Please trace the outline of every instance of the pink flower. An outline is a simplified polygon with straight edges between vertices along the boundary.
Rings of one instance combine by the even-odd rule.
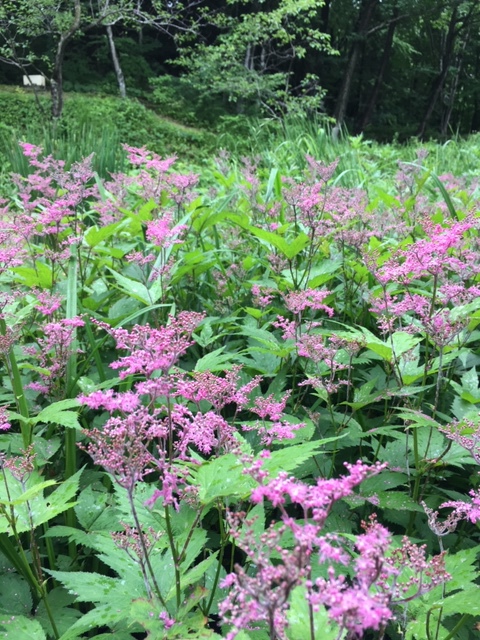
[[[9,418],[6,407],[2,406],[1,408],[0,406],[0,432],[7,431],[11,428],[11,425],[9,421]]]

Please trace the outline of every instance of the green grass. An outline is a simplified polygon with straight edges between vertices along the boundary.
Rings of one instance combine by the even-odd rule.
[[[122,170],[124,156],[121,143],[139,147],[144,146],[162,155],[176,155],[187,161],[197,161],[211,154],[215,139],[211,133],[181,125],[162,117],[136,100],[88,95],[66,94],[63,116],[59,124],[53,125],[48,117],[50,101],[47,95],[41,95],[39,99],[40,109],[32,94],[21,90],[14,91],[0,88],[0,155],[2,171],[27,172],[27,165],[17,144],[20,139],[43,147],[46,152],[66,161],[67,166],[94,152],[94,167],[100,175],[107,177],[109,172]]]
[[[124,155],[121,144],[148,148],[163,156],[176,155],[182,163],[195,167],[205,166],[222,149],[228,150],[235,159],[244,156],[257,158],[259,164],[267,170],[278,169],[282,175],[300,173],[305,167],[305,156],[309,155],[327,164],[339,158],[337,184],[348,187],[386,189],[398,170],[398,162],[416,162],[418,148],[426,148],[430,154],[422,164],[436,175],[447,173],[469,177],[475,176],[480,158],[480,135],[473,135],[465,139],[452,139],[445,143],[429,142],[421,144],[415,138],[404,144],[395,143],[383,144],[365,139],[361,136],[353,137],[343,130],[337,140],[333,138],[329,120],[319,117],[288,117],[283,121],[232,116],[220,117],[212,130],[182,124],[134,99],[121,100],[117,97],[66,93],[63,119],[54,128],[49,118],[50,101],[47,93],[39,96],[40,110],[32,93],[22,89],[2,86],[0,92],[0,172],[7,173],[11,171],[26,174],[28,166],[17,143],[21,139],[40,146],[48,153],[66,161],[67,166],[93,153],[95,170],[103,177],[124,168]]]

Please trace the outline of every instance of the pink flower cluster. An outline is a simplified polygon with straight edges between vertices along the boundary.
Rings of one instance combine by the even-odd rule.
[[[367,261],[370,269],[382,286],[381,294],[373,297],[371,310],[379,316],[378,323],[381,330],[386,333],[394,331],[397,325],[412,331],[422,330],[440,349],[450,343],[462,330],[469,321],[454,312],[455,306],[468,304],[480,295],[480,288],[469,281],[480,272],[478,258],[470,237],[470,232],[477,224],[468,218],[460,222],[452,222],[439,225],[424,219],[423,226],[426,237],[418,238],[405,249],[397,250],[392,257],[378,268],[371,256]],[[428,282],[427,293],[419,293],[420,282]]]
[[[32,382],[25,386],[41,393],[53,395],[62,388],[63,381],[68,361],[72,353],[71,345],[75,338],[76,329],[85,325],[84,321],[78,316],[73,318],[60,320],[56,322],[49,322],[42,326],[43,335],[38,340],[39,349],[32,347],[25,347],[24,352],[37,359],[40,368],[38,373],[42,382]]]
[[[383,630],[393,615],[393,606],[419,596],[449,578],[444,566],[443,554],[427,561],[424,548],[413,545],[405,538],[401,547],[393,549],[391,533],[372,516],[364,526],[365,533],[356,537],[353,580],[336,571],[335,566],[350,565],[352,552],[338,535],[322,533],[332,506],[338,501],[351,495],[354,490],[364,479],[381,471],[386,465],[378,464],[371,466],[358,462],[354,465],[347,465],[348,474],[340,478],[328,480],[318,479],[315,485],[310,486],[282,472],[274,479],[266,477],[259,464],[254,464],[249,472],[261,483],[251,494],[251,502],[258,503],[266,499],[281,513],[281,523],[273,523],[258,538],[255,534],[255,521],[246,519],[243,513],[229,515],[231,534],[256,570],[248,573],[243,567],[235,566],[235,572],[228,575],[221,586],[230,588],[229,594],[220,606],[223,619],[233,625],[227,640],[233,640],[240,630],[262,622],[266,624],[271,636],[284,640],[287,636],[289,597],[294,587],[301,584],[306,586],[309,605],[315,610],[326,606],[329,617],[352,638],[361,638],[368,629]],[[314,558],[329,565],[327,578],[311,579]],[[293,536],[294,544],[286,548],[284,535],[289,531]],[[293,518],[289,512],[295,506],[303,515],[303,519]],[[401,579],[404,570],[408,577]]]
[[[240,451],[235,424],[237,412],[252,412],[260,418],[253,426],[244,424],[242,430],[256,430],[263,444],[291,437],[302,424],[291,424],[282,418],[289,394],[279,401],[271,395],[266,398],[258,397],[252,402],[249,395],[260,385],[261,379],[258,375],[243,384],[241,378],[241,367],[236,366],[219,376],[207,371],[187,373],[174,367],[192,344],[192,333],[205,316],[194,312],[182,312],[164,327],[154,328],[149,325],[135,325],[131,330],[111,328],[107,323],[94,322],[115,338],[117,349],[128,352],[110,365],[122,379],[129,375],[135,375],[134,390],[119,393],[111,389],[80,396],[80,402],[93,410],[104,409],[112,415],[101,429],[93,429],[85,431],[90,441],[84,448],[95,462],[113,474],[118,483],[133,490],[134,485],[147,474],[156,472],[161,480],[154,499],[162,498],[164,503],[178,506],[181,495],[191,494],[192,488],[188,483],[189,465],[199,463],[198,453],[204,456]],[[221,413],[227,408],[236,410],[234,416],[227,420]]]

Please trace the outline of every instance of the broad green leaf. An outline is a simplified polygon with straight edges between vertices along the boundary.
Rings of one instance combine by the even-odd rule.
[[[401,511],[414,511],[423,513],[423,508],[410,497],[406,492],[398,491],[381,491],[375,494],[378,499],[379,506],[383,509],[391,509]]]
[[[101,227],[93,226],[88,228],[84,235],[84,239],[90,247],[94,247],[103,241],[115,235],[118,229],[122,222],[115,222],[115,223]]]
[[[377,379],[375,378],[359,387],[355,388],[353,401],[349,402],[342,402],[342,404],[352,407],[356,411],[378,400],[378,399],[382,394],[380,391],[372,392],[377,383]]]
[[[447,597],[437,603],[442,609],[442,616],[448,616],[460,614],[470,614],[476,616],[480,615],[480,587],[477,585],[469,584],[462,587],[461,591]]]
[[[209,353],[208,353],[197,361],[195,365],[195,371],[199,372],[210,371],[223,371],[232,367],[232,362],[235,358],[236,354],[229,352],[225,352],[225,347],[221,347]]]
[[[74,506],[74,502],[69,502],[74,496],[77,490],[82,469],[59,485],[54,491],[47,496],[42,495],[44,489],[56,484],[53,480],[40,482],[38,473],[32,472],[27,482],[27,490],[23,488],[20,482],[10,475],[8,482],[10,498],[15,508],[16,523],[15,528],[18,533],[31,530],[32,526],[35,528],[52,519],[61,513]],[[11,528],[6,518],[1,518],[0,523],[0,532],[12,534]],[[3,502],[8,501],[4,496]],[[5,497],[4,489],[0,489],[3,493]]]
[[[322,259],[319,264],[313,266],[309,273],[310,277],[308,283],[308,287],[314,289],[312,288],[320,287],[331,279],[333,274],[337,273],[342,266],[342,260]]]
[[[77,412],[67,410],[63,411],[56,409],[54,405],[50,405],[34,418],[32,420],[35,424],[39,422],[43,423],[56,424],[67,428],[80,430],[82,427],[79,422]]]
[[[118,624],[126,621],[128,614],[130,603],[128,605],[120,600],[118,604],[112,600],[111,602],[104,604],[100,604],[83,615],[64,633],[60,636],[59,640],[75,640],[87,632],[91,633],[93,628],[100,627],[113,628]],[[112,635],[112,640],[117,636]],[[89,575],[83,573],[80,575]]]
[[[220,497],[246,497],[256,484],[253,479],[242,472],[244,468],[236,455],[232,454],[227,454],[223,456],[204,463],[196,473],[195,482],[199,489],[198,498],[203,505],[207,505]]]
[[[0,576],[0,614],[8,616],[27,616],[32,610],[33,603],[29,585],[24,578],[16,573],[2,573]]]
[[[480,554],[480,545],[459,551],[454,554],[447,554],[445,561],[446,569],[452,577],[446,584],[447,593],[458,589],[462,590],[470,587],[473,583],[477,581],[479,576],[478,564],[478,557]]]
[[[468,394],[469,398],[465,398],[463,393],[462,398],[474,403],[480,402],[480,394],[478,385],[479,381],[478,379],[478,375],[476,371],[476,367],[472,367],[471,369],[463,374],[461,378],[462,390]]]
[[[191,569],[185,572],[182,572],[181,579],[181,588],[183,589],[188,586],[196,584],[200,579],[202,579],[210,567],[216,563],[217,559],[218,552],[213,553],[206,559],[199,562]]]
[[[18,507],[29,501],[33,501],[36,497],[37,499],[40,493],[41,495],[45,489],[52,486],[57,483],[53,480],[46,480],[48,481],[39,482],[31,486],[18,496],[10,501],[1,501],[5,504],[9,504]],[[9,483],[9,490],[12,484],[13,476],[11,476]]]
[[[249,226],[248,231],[261,240],[274,247],[280,251],[284,256],[288,258],[289,250],[289,243],[283,237],[276,233],[268,231],[253,226]]]
[[[250,307],[245,307],[245,312],[247,313],[256,319],[260,319],[264,313],[265,312],[260,309],[258,309]]]
[[[123,275],[112,269],[108,268],[117,282],[120,290],[134,297],[134,298],[147,305],[157,302],[151,298],[148,288],[142,283],[136,280],[134,280]]]
[[[75,508],[75,513],[79,522],[84,529],[89,530],[106,530],[114,529],[118,522],[116,517],[112,515],[113,508],[108,505],[109,495],[105,490],[97,490],[91,485],[89,485],[79,494]],[[104,515],[110,511],[110,517],[106,519]]]
[[[373,351],[389,362],[392,362],[393,356],[397,360],[405,353],[413,349],[423,338],[402,331],[398,331],[392,334],[389,340],[385,342],[376,337],[376,336],[366,329],[361,329],[367,341],[366,347]]]
[[[284,253],[287,259],[291,260],[307,246],[310,241],[309,237],[305,233],[301,232],[297,237],[290,241],[288,241],[286,249]]]
[[[407,486],[408,482],[408,476],[403,473],[384,470],[382,473],[365,479],[361,484],[360,489],[361,494],[368,496],[373,495],[380,491],[385,492],[399,486]]]
[[[271,452],[270,457],[264,459],[262,468],[268,471],[271,476],[275,476],[282,471],[291,472],[311,457],[317,454],[323,447],[326,443],[333,442],[339,438],[333,437],[317,441],[312,441],[292,446],[287,446],[282,449]]]
[[[50,289],[52,286],[52,271],[50,267],[44,263],[36,260],[35,264],[35,268],[23,266],[15,267],[11,269],[13,273],[17,275],[18,279],[22,280],[25,285],[29,287],[37,287],[41,289]]]
[[[54,612],[54,618],[57,629],[60,634],[64,633],[82,616],[82,612],[78,609],[69,606],[74,602],[75,598],[62,587],[56,587],[47,594],[48,603],[50,610]],[[35,612],[35,617],[42,625],[51,638],[56,635],[53,631],[44,601],[42,600],[37,608]]]
[[[308,603],[306,590],[304,586],[298,586],[292,591],[290,606],[287,615],[288,624],[287,631],[288,640],[305,640],[311,637],[310,614]],[[337,625],[330,622],[326,609],[323,605],[318,611],[312,611],[314,630],[315,628],[315,637],[324,640],[339,640],[345,637],[346,632],[339,636],[339,629]]]
[[[46,640],[46,635],[39,622],[35,620],[22,615],[17,616],[13,616],[6,621],[0,621],[0,628],[3,629],[3,633],[4,637],[19,640]]]
[[[69,593],[75,596],[75,602],[111,603],[115,606],[120,608],[130,602],[133,594],[129,593],[125,588],[123,591],[123,597],[116,602],[113,597],[116,592],[118,593],[119,579],[93,572],[86,572],[80,571],[72,572],[48,570],[48,573],[65,586]]]
[[[108,309],[108,319],[119,319],[127,316],[139,309],[139,301],[129,296],[123,296],[112,305]]]

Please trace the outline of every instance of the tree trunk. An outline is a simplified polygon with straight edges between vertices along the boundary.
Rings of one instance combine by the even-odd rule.
[[[338,137],[339,132],[344,122],[351,90],[352,83],[356,66],[361,52],[362,42],[366,35],[373,11],[378,3],[378,0],[363,0],[360,10],[358,24],[350,52],[346,70],[343,79],[342,84],[336,105],[334,116],[336,123],[332,133],[334,138]]]
[[[69,40],[80,28],[81,20],[81,9],[80,0],[75,0],[74,15],[73,21],[69,30],[61,34],[57,47],[54,60],[54,64],[50,81],[51,85],[52,111],[52,117],[55,121],[61,117],[63,109],[63,65],[66,47]]]
[[[375,83],[359,125],[358,130],[362,131],[367,127],[370,122],[376,106],[387,68],[389,63],[393,45],[394,34],[398,23],[397,19],[399,12],[397,6],[393,12],[392,20],[389,25],[387,33],[379,71],[378,71]]]
[[[331,4],[331,0],[325,0],[324,4],[321,8],[320,15],[321,31],[324,33],[330,33],[329,24],[330,12]]]
[[[475,88],[473,92],[473,97],[472,112],[470,116],[470,133],[477,133],[480,129],[480,107],[479,90]],[[480,74],[480,49],[477,45],[475,52],[475,56],[474,77],[478,78]]]
[[[63,37],[63,34],[57,46],[54,62],[54,67],[52,71],[52,75],[50,80],[51,88],[50,88],[52,103],[52,119],[60,119],[63,109],[63,63],[66,44],[68,39]]]
[[[440,72],[433,81],[425,112],[416,134],[418,137],[423,138],[430,118],[433,112],[445,82],[453,54],[457,32],[456,28],[458,20],[458,5],[455,5],[450,20],[448,30],[443,48],[440,66]]]
[[[459,52],[456,57],[455,66],[455,74],[450,86],[450,92],[445,102],[446,106],[442,119],[441,132],[441,136],[446,136],[450,121],[454,105],[459,82],[461,75],[463,65],[463,61],[467,45],[470,39],[471,29],[471,22],[469,22],[467,26],[467,31]]]
[[[106,25],[106,30],[113,64],[116,76],[119,89],[120,97],[125,100],[127,94],[126,91],[126,85],[124,77],[123,71],[120,64],[115,44],[112,27],[111,25]]]

